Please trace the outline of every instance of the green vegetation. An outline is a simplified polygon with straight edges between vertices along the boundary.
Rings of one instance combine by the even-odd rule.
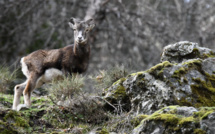
[[[167,106],[169,107],[165,107],[155,112],[151,115],[142,120],[141,124],[145,122],[145,123],[151,121],[149,122],[153,121],[158,122],[162,122],[165,127],[169,129],[168,131],[181,132],[180,130],[181,128],[185,128],[188,126],[186,125],[195,124],[194,126],[199,126],[200,121],[205,118],[207,118],[208,115],[214,112],[215,112],[215,107],[201,107],[198,112],[194,112],[193,115],[187,117],[180,115],[177,114],[177,107],[180,107],[178,106]],[[193,130],[193,133],[199,134],[203,134],[206,132],[198,128],[197,128]],[[140,125],[136,127],[141,127],[141,125]]]
[[[183,105],[199,107],[199,111],[188,117],[177,114],[177,108],[180,106],[171,106],[165,107],[157,111],[150,115],[146,115],[142,114],[134,116],[128,112],[131,110],[131,99],[128,95],[125,87],[127,80],[131,77],[135,77],[137,87],[143,89],[147,83],[144,73],[148,73],[158,79],[166,82],[171,85],[164,76],[165,69],[172,69],[173,64],[166,61],[155,66],[143,72],[134,73],[129,76],[127,72],[123,67],[119,67],[113,68],[107,71],[101,71],[97,80],[97,86],[101,88],[108,87],[104,92],[108,92],[105,99],[98,96],[97,97],[91,96],[82,90],[84,85],[85,78],[78,75],[74,75],[71,77],[64,77],[61,79],[55,80],[48,86],[46,88],[49,92],[49,97],[32,97],[32,108],[24,109],[19,112],[13,111],[9,109],[12,106],[13,96],[9,95],[5,95],[0,96],[0,100],[4,107],[3,113],[0,112],[1,117],[0,120],[0,133],[30,133],[34,132],[37,133],[52,132],[73,133],[77,132],[86,133],[97,127],[99,127],[95,131],[100,134],[107,134],[112,131],[119,132],[122,130],[126,133],[130,133],[135,128],[141,127],[143,123],[161,123],[167,130],[167,132],[176,132],[180,133],[182,128],[193,126],[192,127],[191,133],[200,134],[206,133],[205,131],[199,128],[201,119],[207,119],[208,115],[215,112],[215,88],[215,75],[206,73],[207,72],[202,71],[202,60],[191,60],[193,61],[183,62],[182,67],[178,67],[173,68],[176,69],[170,77],[177,80],[177,82],[188,84],[188,80],[184,77],[191,69],[195,69],[205,76],[204,79],[194,78],[191,80],[194,82],[191,88],[193,95],[180,98],[180,100],[177,100],[179,105]],[[105,102],[112,104],[112,109],[114,109],[116,113],[112,112],[113,110],[108,111],[110,107],[106,107],[107,103]],[[14,79],[10,78],[9,69],[6,74],[4,78],[8,77],[9,82]],[[23,96],[21,100],[23,103]],[[210,106],[208,107],[201,107],[203,106]]]
[[[100,89],[105,89],[109,87],[113,84],[114,85],[119,82],[123,82],[125,79],[125,78],[129,73],[130,72],[126,69],[125,68],[124,66],[114,66],[116,67],[112,67],[108,69],[105,71],[100,71],[100,72],[97,77],[96,82],[96,87]]]
[[[174,65],[168,61],[164,61],[164,62],[158,64],[154,66],[147,70],[145,71],[148,73],[154,76],[159,79],[163,80],[164,78],[163,77],[163,73],[164,69],[169,68],[167,67],[171,67]]]
[[[97,131],[98,134],[109,134],[108,130],[106,128],[102,128],[102,130],[101,131]]]
[[[205,134],[207,133],[203,130],[198,128],[194,130],[194,134]]]
[[[174,65],[168,61],[164,61],[164,62],[158,64],[154,66],[147,70],[145,71],[151,74],[154,74],[155,72],[159,72],[165,68],[166,67],[170,67]]]
[[[53,103],[49,98],[45,97],[32,97],[32,107],[28,109],[24,109],[21,111],[17,112],[10,109],[11,106],[5,106],[5,108],[0,110],[0,133],[4,134],[17,133],[34,133],[59,132],[63,132],[61,133],[69,132],[74,130],[78,130],[79,132],[86,133],[93,129],[94,126],[108,119],[108,114],[103,110],[99,101],[95,99],[89,99],[86,95],[85,98],[79,98],[71,108],[55,105]],[[2,95],[1,99],[11,104],[12,100],[7,98],[14,98],[10,95]]]
[[[142,120],[148,117],[148,115],[143,114],[139,114],[141,115],[138,115],[130,120],[131,124],[135,127],[136,127],[140,124]]]
[[[206,106],[215,106],[215,85],[214,87],[215,83],[215,75],[210,75],[207,73],[205,73],[205,80],[201,80],[200,78],[193,78],[193,82],[194,81],[197,83],[192,85],[191,86],[192,92],[196,94],[197,103],[195,103],[196,108],[197,107]]]
[[[0,133],[4,134],[17,133],[26,133],[31,132],[32,129],[31,128],[29,124],[29,119],[25,118],[25,116],[18,112],[10,110],[6,111],[4,111],[0,112],[0,116],[4,118],[0,119]]]
[[[12,83],[16,78],[16,71],[18,70],[16,70],[12,72],[10,72],[9,68],[4,66],[0,65],[0,93],[8,93],[10,92],[10,88],[14,88],[12,86],[14,85],[11,85]]]
[[[46,88],[49,91],[49,95],[54,102],[55,100],[55,103],[59,101],[61,101],[65,99],[71,100],[73,98],[71,98],[74,94],[76,95],[80,93],[83,87],[84,83],[84,77],[81,77],[83,76],[73,74],[72,76],[67,76],[69,77],[64,76],[62,79],[58,80],[53,80],[51,84],[51,85]]]

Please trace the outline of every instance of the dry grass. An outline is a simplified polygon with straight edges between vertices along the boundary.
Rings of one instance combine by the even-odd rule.
[[[70,76],[67,77],[65,76],[60,80],[53,80],[50,86],[46,87],[46,88],[49,92],[49,96],[51,96],[53,100],[60,101],[67,100],[65,99],[71,100],[73,95],[75,95],[79,94],[82,89],[84,85],[84,80],[85,78],[81,76],[77,75],[74,75]]]
[[[11,84],[16,78],[16,71],[18,70],[16,70],[12,72],[10,72],[9,68],[5,66],[0,66],[0,93],[7,93],[9,90],[10,92]]]
[[[95,79],[96,83],[95,87],[96,85],[96,88],[101,89],[107,88],[109,87],[115,82],[121,78],[126,77],[130,72],[122,65],[120,66],[111,67],[104,71],[100,71],[96,78]]]
[[[62,80],[56,81],[56,80],[52,82],[50,86],[46,88],[49,92],[49,95],[52,101],[57,105],[63,108],[63,109],[67,109],[70,112],[76,117],[78,121],[96,124],[100,123],[106,120],[107,120],[108,117],[105,110],[103,108],[103,102],[97,97],[90,95],[82,90],[83,89],[85,77],[78,75],[73,76],[65,77],[64,76]]]

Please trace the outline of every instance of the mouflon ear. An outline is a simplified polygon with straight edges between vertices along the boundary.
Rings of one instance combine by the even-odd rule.
[[[90,30],[92,30],[93,29],[95,25],[95,21],[92,19],[87,19],[89,20],[85,21]]]
[[[71,17],[68,23],[71,28],[75,28],[74,27],[76,20],[76,19],[72,17],[72,19]]]

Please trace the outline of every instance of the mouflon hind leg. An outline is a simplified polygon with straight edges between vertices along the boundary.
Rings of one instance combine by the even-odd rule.
[[[18,106],[20,102],[20,98],[24,89],[26,85],[26,82],[23,83],[18,85],[17,84],[14,88],[14,97],[12,109],[15,110],[17,110],[17,106]]]
[[[31,94],[34,89],[35,89],[37,81],[39,77],[39,75],[35,73],[31,74],[31,75],[27,81],[26,86],[23,92],[25,106],[28,107],[32,106],[31,105]]]

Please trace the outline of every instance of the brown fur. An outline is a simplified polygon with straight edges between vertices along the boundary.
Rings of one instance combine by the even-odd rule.
[[[86,71],[89,63],[90,50],[90,46],[88,44],[82,45],[78,47],[75,47],[76,45],[67,46],[63,48],[59,49],[47,50],[39,50],[32,53],[25,57],[24,56],[24,61],[26,64],[30,73],[30,76],[34,78],[32,81],[28,81],[24,93],[25,94],[33,87],[34,87],[33,83],[36,83],[36,80],[44,73],[46,69],[53,68],[55,68],[63,71],[65,75],[75,73],[82,73]],[[74,50],[72,49],[75,48]]]
[[[24,90],[23,92],[25,103],[26,105],[30,106],[31,104],[30,100],[31,94],[31,93],[36,87],[41,86],[40,84],[36,85],[40,77],[44,75],[47,69],[51,69],[54,68],[60,70],[65,75],[70,75],[73,73],[82,73],[86,71],[88,67],[90,54],[90,46],[91,45],[87,44],[88,32],[89,31],[94,27],[94,23],[91,19],[87,21],[77,21],[76,19],[72,18],[69,23],[70,27],[74,28],[74,33],[75,41],[74,45],[70,45],[59,49],[45,50],[38,50],[30,54],[23,58],[23,61],[27,67],[27,71],[26,78],[27,76],[27,81],[23,83],[16,86],[15,87],[15,93],[14,98],[13,109],[17,110],[17,105],[19,104],[20,98],[20,91]]]

